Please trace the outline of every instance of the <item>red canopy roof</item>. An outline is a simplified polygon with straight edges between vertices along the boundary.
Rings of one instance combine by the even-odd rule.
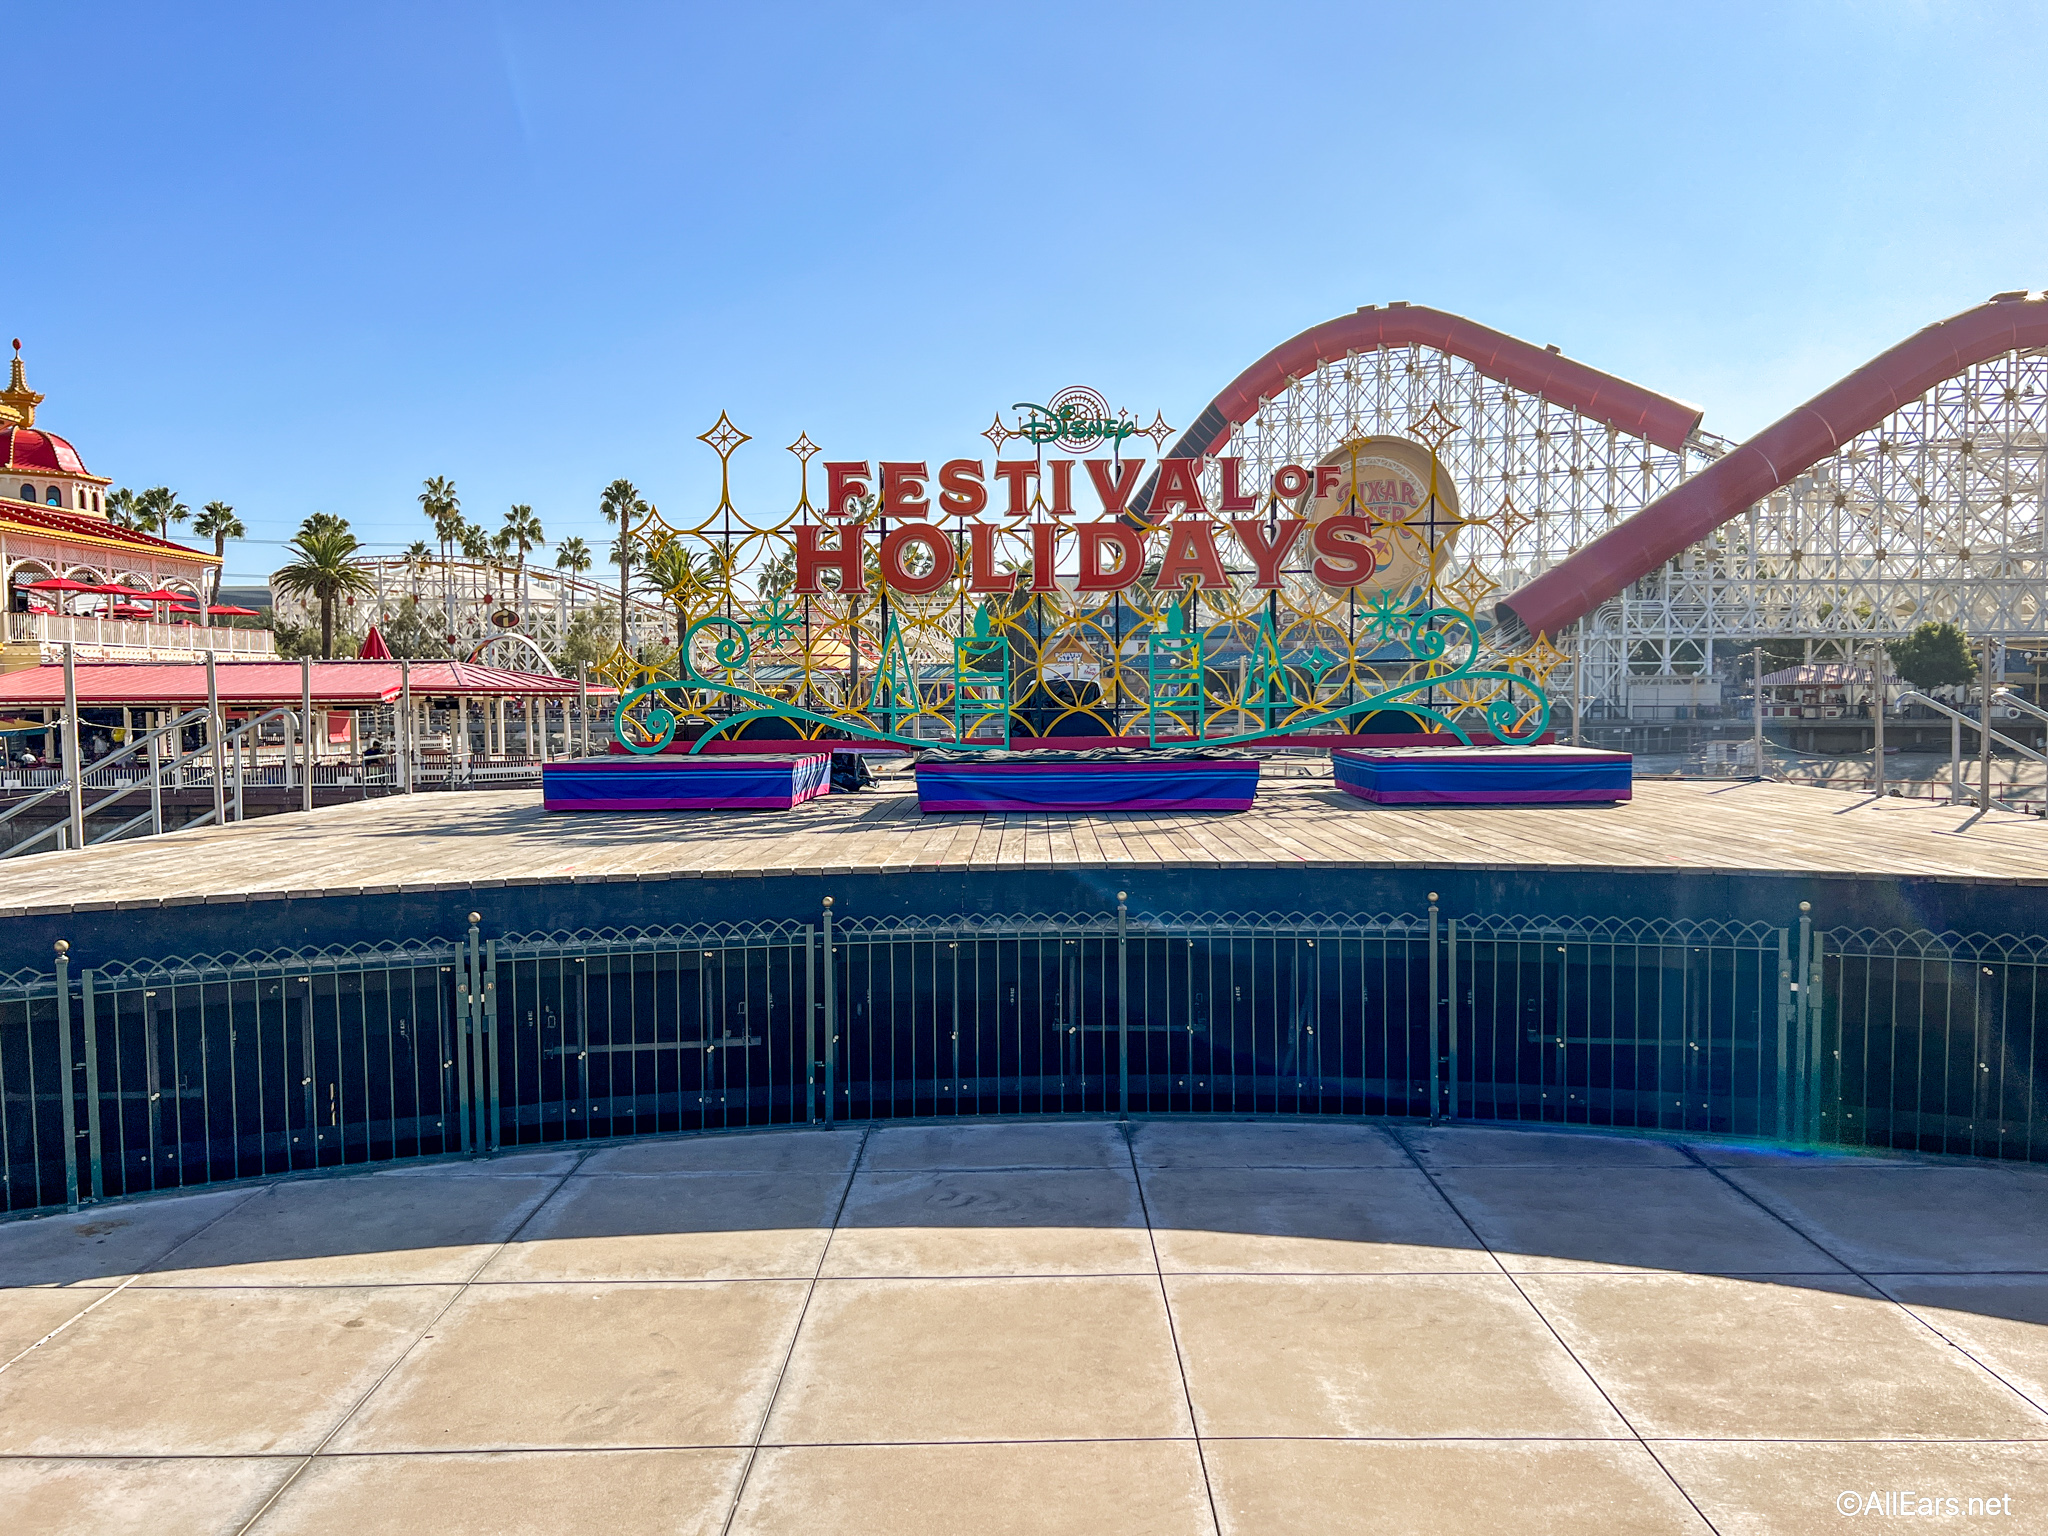
[[[207,700],[204,662],[77,663],[78,697],[86,707],[191,707]],[[461,661],[419,661],[410,664],[410,686],[413,697],[575,697],[579,684],[573,679],[489,667]],[[401,693],[401,664],[396,661],[345,660],[312,662],[314,702],[322,707],[368,707],[395,702]],[[215,666],[222,705],[239,708],[297,703],[301,694],[301,667],[299,662],[220,662]],[[60,707],[64,697],[62,665],[48,664],[0,674],[0,707]],[[592,683],[592,697],[609,697],[614,690]]]

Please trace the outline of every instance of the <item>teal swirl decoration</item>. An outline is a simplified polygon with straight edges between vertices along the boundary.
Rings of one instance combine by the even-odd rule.
[[[1552,706],[1546,692],[1531,679],[1507,670],[1478,668],[1479,633],[1471,614],[1451,608],[1398,609],[1384,596],[1362,610],[1367,630],[1381,639],[1406,642],[1412,660],[1437,663],[1452,652],[1452,629],[1464,630],[1467,654],[1453,670],[1407,683],[1347,706],[1289,720],[1283,725],[1233,736],[1201,738],[1204,746],[1235,745],[1302,733],[1376,711],[1406,713],[1428,722],[1469,747],[1472,737],[1450,714],[1414,701],[1414,695],[1465,682],[1501,683],[1504,696],[1483,706],[1487,730],[1503,745],[1521,745],[1537,741],[1548,728]],[[1000,750],[1000,743],[942,742],[880,729],[845,717],[818,713],[697,672],[693,646],[698,634],[714,627],[725,631],[712,648],[713,661],[727,675],[746,666],[752,652],[747,625],[722,615],[711,615],[691,625],[678,652],[682,678],[657,681],[630,690],[620,700],[614,716],[613,737],[629,752],[646,756],[663,751],[674,739],[679,719],[666,700],[676,691],[706,690],[749,706],[713,724],[689,748],[693,756],[721,735],[759,719],[782,719],[845,732],[849,736],[921,749],[943,744],[951,750]],[[645,701],[651,706],[635,727],[646,740],[629,739],[625,729],[630,710]],[[1512,696],[1517,688],[1529,696],[1530,704],[1518,708]]]

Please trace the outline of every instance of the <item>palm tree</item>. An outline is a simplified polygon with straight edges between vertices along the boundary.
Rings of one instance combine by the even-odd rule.
[[[124,528],[133,528],[137,526],[135,509],[137,497],[131,489],[123,487],[107,493],[104,503],[107,519],[116,526]]]
[[[425,480],[418,499],[433,527],[443,555],[444,617],[447,629],[454,628],[454,606],[452,562],[454,546],[462,524],[459,501],[454,484],[448,477],[436,476]]]
[[[208,502],[193,522],[193,530],[198,536],[214,538],[216,560],[224,560],[225,544],[228,540],[245,538],[248,532],[229,504],[217,500]]]
[[[568,571],[572,575],[580,575],[591,567],[592,555],[585,541],[578,536],[571,536],[558,544],[557,568]]]
[[[424,540],[416,540],[402,552],[402,558],[412,582],[412,596],[415,603],[419,601],[419,582],[424,573],[434,563],[435,551]]]
[[[353,561],[359,543],[342,522],[339,526],[307,526],[286,546],[295,558],[272,576],[273,589],[293,596],[316,599],[320,605],[321,653],[324,658],[332,658],[334,603],[339,597],[372,592],[375,586],[367,573]]]
[[[247,536],[247,531],[229,504],[217,500],[207,503],[193,523],[194,532],[200,536],[214,538],[217,567],[215,580],[216,602],[221,574],[224,569],[225,542],[230,539],[240,539]],[[202,623],[210,623],[210,616],[202,614]]]
[[[686,635],[691,602],[703,588],[706,573],[693,554],[671,539],[649,554],[642,569],[650,587],[674,605],[677,615],[677,638],[680,647]]]
[[[602,492],[600,508],[607,523],[618,527],[621,535],[612,547],[612,560],[619,566],[620,626],[620,649],[630,654],[631,648],[628,638],[628,579],[635,552],[632,525],[645,516],[650,508],[630,480],[621,478],[614,481]]]
[[[491,536],[480,526],[463,520],[453,535],[460,548],[464,558],[480,561],[488,559],[491,553]]]
[[[144,491],[136,498],[135,507],[139,525],[145,530],[153,528],[159,537],[168,538],[171,526],[185,522],[190,516],[189,510],[167,486],[158,486]]]

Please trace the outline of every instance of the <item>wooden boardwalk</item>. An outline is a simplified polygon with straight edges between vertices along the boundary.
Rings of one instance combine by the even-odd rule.
[[[1263,785],[1255,809],[1239,815],[1116,814],[920,815],[914,795],[898,788],[817,800],[788,813],[545,813],[537,790],[396,797],[0,864],[0,916],[139,909],[207,902],[709,876],[1008,870],[1056,867],[1205,868],[1397,868],[1839,874],[2048,885],[2048,824],[2035,817],[1805,788],[1738,782],[1638,782],[1632,803],[1608,808],[1384,809],[1346,797],[1327,780],[1276,780]]]

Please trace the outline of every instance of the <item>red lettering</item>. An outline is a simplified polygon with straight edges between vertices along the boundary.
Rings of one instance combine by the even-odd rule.
[[[1255,510],[1257,502],[1257,494],[1247,494],[1240,491],[1242,458],[1227,457],[1218,460],[1221,473],[1221,496],[1218,511],[1224,514]]]
[[[1032,540],[1032,581],[1030,590],[1035,593],[1057,592],[1058,588],[1056,566],[1056,541],[1059,525],[1051,522],[1038,522],[1030,525]]]
[[[1315,499],[1320,500],[1329,494],[1342,480],[1344,476],[1343,465],[1318,465],[1315,471]]]
[[[1376,568],[1376,559],[1368,544],[1372,531],[1372,521],[1362,516],[1347,514],[1328,518],[1315,526],[1311,545],[1319,558],[1313,562],[1312,571],[1317,581],[1329,587],[1350,588],[1369,578]]]
[[[1289,464],[1281,467],[1273,476],[1272,487],[1274,494],[1285,499],[1299,497],[1307,490],[1311,482],[1309,472],[1300,465]]]
[[[1085,462],[1105,515],[1117,515],[1126,512],[1129,498],[1135,488],[1144,463],[1142,459],[1123,460],[1116,468],[1116,478],[1111,477],[1112,461],[1090,458]]]
[[[963,517],[975,516],[986,508],[988,499],[981,463],[977,460],[957,459],[942,465],[939,476],[941,510],[948,514]]]
[[[825,466],[828,476],[826,515],[836,517],[844,515],[847,502],[854,497],[864,497],[869,493],[868,480],[869,470],[866,461],[828,461]]]
[[[1172,526],[1155,585],[1158,591],[1179,591],[1191,575],[1202,588],[1224,588],[1230,585],[1214,542],[1212,525],[1192,519],[1177,521]]]
[[[956,562],[952,541],[944,532],[926,522],[912,522],[890,531],[882,540],[878,558],[883,586],[911,595],[927,594],[945,585],[952,577]],[[921,576],[911,575],[903,564],[903,553],[910,542],[922,543],[932,552],[932,569]]]
[[[994,475],[1008,484],[1008,503],[1005,511],[1008,516],[1025,516],[1031,511],[1025,482],[1037,478],[1038,468],[1036,460],[998,461],[995,465]]]
[[[817,579],[824,570],[835,570],[840,574],[839,592],[866,592],[862,557],[862,541],[857,529],[845,528],[839,530],[836,546],[820,546],[819,539],[825,529],[806,523],[797,526],[795,594],[806,596],[828,595]]]
[[[1015,590],[1015,574],[998,569],[994,544],[997,527],[992,524],[976,522],[969,525],[970,543],[970,592],[1007,594]]]
[[[1114,591],[1129,587],[1142,577],[1145,561],[1145,542],[1137,531],[1120,522],[1105,521],[1080,525],[1080,566],[1076,589],[1084,591]],[[1106,545],[1116,545],[1121,562],[1112,571],[1101,570],[1101,561]]]
[[[1299,538],[1306,525],[1300,518],[1277,519],[1269,537],[1265,524],[1255,520],[1234,520],[1231,525],[1255,566],[1254,587],[1259,590],[1274,590],[1282,584],[1280,570],[1285,557]]]
[[[881,484],[880,514],[884,516],[897,516],[922,519],[929,515],[930,507],[925,495],[925,482],[929,476],[927,462],[894,462],[884,461],[880,464]]]
[[[1184,458],[1167,458],[1160,461],[1159,472],[1147,510],[1148,519],[1157,526],[1173,510],[1178,509],[1191,514],[1208,515],[1208,510],[1199,485],[1196,460]]]
[[[1053,459],[1048,461],[1051,472],[1051,504],[1048,510],[1050,516],[1071,516],[1075,510],[1072,504],[1072,477],[1073,461],[1068,459]]]

